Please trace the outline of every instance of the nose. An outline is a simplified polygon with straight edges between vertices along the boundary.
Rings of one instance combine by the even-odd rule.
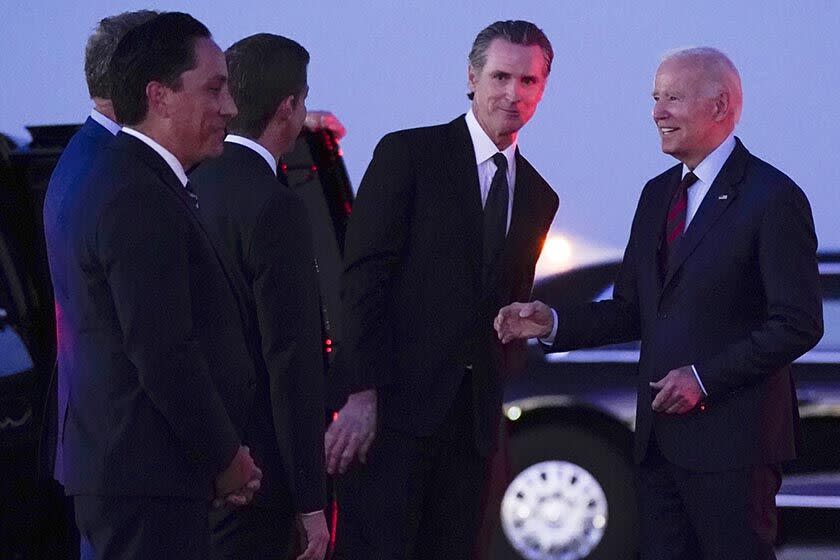
[[[518,80],[510,80],[508,85],[506,94],[508,99],[511,103],[515,103],[519,101],[522,95],[523,87]]]
[[[226,86],[223,93],[220,109],[220,114],[226,118],[231,119],[238,114],[238,110],[234,101]]]
[[[669,117],[669,113],[663,101],[659,100],[654,102],[652,113],[653,120],[656,121]]]

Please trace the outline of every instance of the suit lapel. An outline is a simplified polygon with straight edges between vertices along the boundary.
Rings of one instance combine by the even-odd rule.
[[[663,284],[663,288],[667,286],[673,278],[676,272],[695,249],[708,232],[725,212],[737,195],[737,184],[743,179],[744,169],[749,154],[740,141],[736,139],[736,146],[707,193],[679,243],[673,259],[668,263],[668,270]]]
[[[447,180],[446,184],[456,190],[464,218],[464,228],[470,261],[473,265],[474,277],[477,282],[480,277],[482,252],[483,220],[483,213],[477,167],[474,147],[463,115],[450,123],[448,127],[448,142],[444,148],[442,161],[444,165]]]
[[[117,137],[116,142],[123,143],[128,150],[139,158],[156,172],[177,200],[188,220],[201,232],[208,246],[215,256],[234,294],[236,294],[235,284],[226,266],[210,236],[197,216],[196,211],[192,208],[183,195],[184,187],[173,170],[157,152],[136,137],[120,132]],[[237,296],[240,313],[244,325],[246,317],[242,303]]]

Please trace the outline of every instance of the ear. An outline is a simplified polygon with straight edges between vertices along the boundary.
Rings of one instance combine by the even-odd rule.
[[[468,85],[470,92],[475,92],[476,86],[480,72],[480,71],[476,69],[470,64],[468,67]]]
[[[160,82],[152,81],[146,85],[145,91],[148,107],[148,111],[165,117],[169,116],[170,109],[169,104],[172,90]]]
[[[296,106],[295,102],[294,95],[289,95],[281,101],[276,110],[273,118],[279,122],[287,121],[292,115]]]
[[[731,111],[729,92],[725,91],[720,92],[715,100],[713,117],[716,122],[722,122],[728,117]]]

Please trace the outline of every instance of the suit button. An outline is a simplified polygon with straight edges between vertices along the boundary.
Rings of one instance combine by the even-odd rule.
[[[658,317],[661,319],[667,319],[668,315],[667,316],[667,312],[661,311],[658,313]]]

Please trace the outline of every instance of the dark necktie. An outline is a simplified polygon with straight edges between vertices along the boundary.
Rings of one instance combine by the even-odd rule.
[[[199,209],[198,194],[193,190],[189,180],[184,187],[185,199],[189,206]]]
[[[668,263],[677,247],[685,229],[687,213],[687,191],[698,179],[694,172],[689,172],[680,182],[671,198],[664,228],[664,242],[661,247],[660,254],[660,271],[664,277],[668,269]]]
[[[507,177],[507,158],[500,152],[491,157],[497,168],[493,177],[483,211],[483,262],[485,283],[489,280],[504,245],[506,235],[509,197],[509,191]]]

